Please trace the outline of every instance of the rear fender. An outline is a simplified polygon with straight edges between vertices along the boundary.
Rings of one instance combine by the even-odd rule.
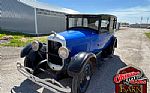
[[[113,48],[117,48],[117,37],[113,37],[112,39],[112,43],[111,44],[115,47]]]
[[[117,37],[112,37],[111,41],[110,46],[114,46],[112,47],[117,48]]]
[[[117,48],[117,37],[114,37],[114,47]]]

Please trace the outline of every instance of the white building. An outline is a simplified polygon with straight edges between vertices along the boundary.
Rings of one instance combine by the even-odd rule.
[[[9,31],[14,31],[26,33],[33,34],[47,34],[53,31],[59,32],[65,30],[66,26],[65,22],[66,22],[65,14],[68,14],[77,13],[79,12],[70,9],[59,7],[54,6],[43,3],[33,0],[0,0],[0,27]]]

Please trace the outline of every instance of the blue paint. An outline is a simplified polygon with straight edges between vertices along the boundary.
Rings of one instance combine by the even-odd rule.
[[[114,36],[108,32],[100,34],[97,34],[94,30],[90,29],[78,28],[79,29],[75,28],[77,29],[73,29],[59,33],[61,35],[66,39],[67,48],[70,50],[70,55],[71,57],[80,52],[91,52],[95,53],[100,51],[101,50],[105,48],[110,44],[111,40],[111,38]]]

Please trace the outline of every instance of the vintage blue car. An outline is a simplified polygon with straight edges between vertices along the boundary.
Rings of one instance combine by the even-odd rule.
[[[48,37],[47,42],[47,44],[41,42],[35,41],[30,44],[29,44],[22,49],[21,54],[21,58],[25,57],[24,62],[24,66],[23,66],[19,63],[17,63],[17,68],[19,72],[20,72],[32,81],[54,92],[80,93],[84,93],[86,90],[90,82],[91,78],[92,75],[100,61],[98,58],[105,58],[109,56],[114,54],[114,50],[117,46],[117,39],[114,35],[114,33],[116,26],[117,20],[116,16],[105,14],[94,15],[84,14],[68,14],[70,15],[66,15],[66,30],[62,32],[58,33],[52,31]],[[67,86],[63,86],[62,84],[58,82],[60,80],[68,77],[73,79],[72,80],[72,85],[71,87]],[[36,74],[42,73],[49,74],[50,78],[48,79],[42,79]]]

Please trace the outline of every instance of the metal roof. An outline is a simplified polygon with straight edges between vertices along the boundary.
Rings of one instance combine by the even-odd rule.
[[[37,0],[17,0],[20,2],[32,7],[35,8],[43,9],[48,10],[54,11],[61,12],[69,14],[76,14],[80,12],[70,9],[66,8],[64,8],[60,7],[48,4],[36,1]]]

